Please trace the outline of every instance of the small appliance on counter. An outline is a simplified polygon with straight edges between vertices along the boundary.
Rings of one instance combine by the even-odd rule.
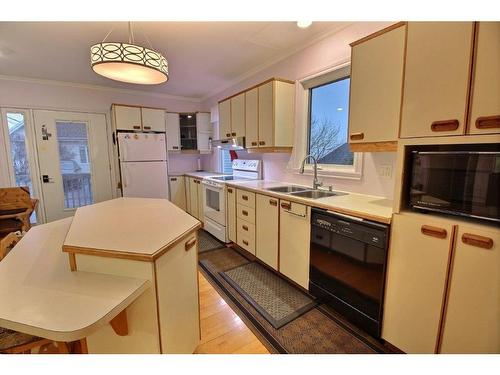
[[[205,222],[204,229],[213,235],[221,241],[227,243],[228,237],[226,223],[226,181],[249,180],[257,180],[262,178],[262,166],[260,160],[249,160],[237,159],[232,162],[233,175],[213,176],[205,177],[202,182],[203,186],[203,197],[204,201],[203,206]]]
[[[169,199],[169,193],[167,171],[166,137],[164,133],[138,133],[121,132],[117,133],[121,181],[123,197],[161,198],[165,199]]]

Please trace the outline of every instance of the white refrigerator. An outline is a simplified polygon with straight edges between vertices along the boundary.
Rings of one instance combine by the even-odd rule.
[[[164,133],[118,133],[117,137],[118,139],[119,155],[122,189],[122,196],[127,197],[160,198],[169,199],[166,142],[166,137]]]

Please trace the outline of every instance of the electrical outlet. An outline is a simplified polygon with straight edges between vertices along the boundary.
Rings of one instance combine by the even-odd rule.
[[[378,172],[379,176],[385,178],[392,178],[392,172],[393,166],[390,164],[380,165]]]

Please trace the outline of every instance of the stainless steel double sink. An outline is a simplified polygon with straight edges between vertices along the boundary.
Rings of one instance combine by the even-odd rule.
[[[308,188],[300,186],[292,185],[284,185],[286,186],[281,186],[269,188],[265,189],[273,192],[283,193],[298,197],[308,198],[313,199],[317,199],[335,196],[347,195],[347,193],[333,191],[315,190]]]

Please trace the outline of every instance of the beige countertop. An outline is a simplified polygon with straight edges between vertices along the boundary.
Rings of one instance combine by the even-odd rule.
[[[183,176],[181,175],[188,176],[198,178],[202,178],[212,176],[220,176],[225,174],[218,172],[197,171],[192,171],[194,172],[181,172],[169,174],[169,176]]]
[[[300,203],[314,207],[321,208],[340,213],[358,217],[383,223],[390,223],[393,211],[392,200],[381,197],[345,192],[349,194],[317,199],[298,197],[289,194],[273,192],[266,190],[268,188],[289,185],[302,186],[304,185],[264,180],[255,180],[253,181],[236,181],[226,182],[226,185],[251,191],[286,200]],[[304,186],[310,189],[310,186]]]
[[[63,251],[69,252],[146,261],[152,261],[161,255],[185,236],[191,232],[201,227],[201,223],[193,217],[166,199],[134,198],[118,198],[96,204],[78,208],[63,245]]]
[[[0,263],[0,326],[6,328],[58,341],[74,341],[88,336],[110,321],[130,304],[150,286],[147,280],[79,271],[71,272],[68,262],[68,256],[60,250],[72,220],[68,218],[47,224],[33,227],[6,257]]]

